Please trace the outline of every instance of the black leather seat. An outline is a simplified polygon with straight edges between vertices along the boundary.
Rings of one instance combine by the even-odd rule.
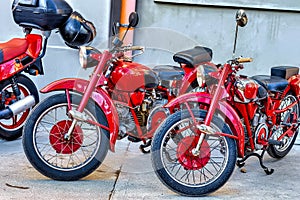
[[[281,92],[285,90],[288,85],[288,81],[287,80],[277,76],[259,75],[255,76],[252,77],[252,78],[257,81],[260,85],[264,86],[267,90],[274,92]]]
[[[184,74],[184,70],[182,68],[174,66],[168,65],[159,65],[154,67],[153,70],[158,76],[160,80],[178,80],[183,78]]]
[[[190,49],[176,53],[173,57],[173,60],[181,64],[185,64],[189,67],[193,67],[198,64],[205,62],[210,62],[212,59],[213,52],[212,51],[210,48],[199,46],[197,46],[192,49]]]

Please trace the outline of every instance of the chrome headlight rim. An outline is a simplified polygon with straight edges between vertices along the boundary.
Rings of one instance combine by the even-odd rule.
[[[87,57],[88,59],[87,51],[87,47],[85,46],[80,46],[79,49],[80,49],[79,52],[79,60],[80,64],[82,67],[83,68],[87,68]]]

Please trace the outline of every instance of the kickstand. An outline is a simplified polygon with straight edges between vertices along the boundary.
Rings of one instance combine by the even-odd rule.
[[[260,154],[256,153],[252,153],[247,155],[242,159],[241,160],[237,160],[237,166],[240,168],[244,166],[245,164],[245,162],[249,157],[254,156],[258,158],[260,163],[260,165],[263,169],[267,175],[271,175],[274,171],[274,169],[270,169],[263,164],[263,157],[266,150],[267,149],[263,149],[262,153]]]
[[[151,146],[151,144],[152,140],[148,140],[145,144],[141,144],[140,147],[141,152],[145,154],[146,154],[150,153],[150,149],[148,150],[145,149],[150,146]]]

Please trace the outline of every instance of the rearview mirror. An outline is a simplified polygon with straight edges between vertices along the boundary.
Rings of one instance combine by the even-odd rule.
[[[245,11],[241,9],[237,11],[236,16],[236,22],[238,26],[242,27],[246,26],[246,25],[248,21],[248,19]]]
[[[136,27],[139,21],[139,17],[137,13],[136,12],[132,12],[129,17],[129,27]]]

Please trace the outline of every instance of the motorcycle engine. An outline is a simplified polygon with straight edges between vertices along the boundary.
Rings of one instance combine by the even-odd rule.
[[[256,113],[254,118],[252,122],[252,126],[254,129],[254,133],[255,141],[254,139],[255,145],[256,150],[260,150],[263,149],[264,145],[266,145],[268,142],[269,133],[269,129],[267,125],[266,124],[267,115],[263,114]]]
[[[166,104],[168,101],[159,95],[157,94],[155,90],[151,91],[152,92],[147,91],[141,104],[135,107],[134,110],[140,127],[144,134],[145,133],[147,132],[149,126],[151,127],[152,120],[151,122],[151,120],[154,115],[159,116],[159,118],[156,117],[154,121],[157,122],[161,122],[160,118],[164,118],[168,115],[164,112],[160,112],[163,110],[157,108],[162,108],[162,106]],[[131,133],[131,135],[136,135],[138,138],[136,126],[133,115],[132,114],[129,107],[119,104],[117,104],[117,110],[119,117],[119,139],[121,139],[125,137],[129,133]]]
[[[127,134],[127,132],[133,131],[135,128],[135,123],[132,115],[128,107],[118,104],[116,106],[119,118],[119,139],[120,139],[124,138]]]

